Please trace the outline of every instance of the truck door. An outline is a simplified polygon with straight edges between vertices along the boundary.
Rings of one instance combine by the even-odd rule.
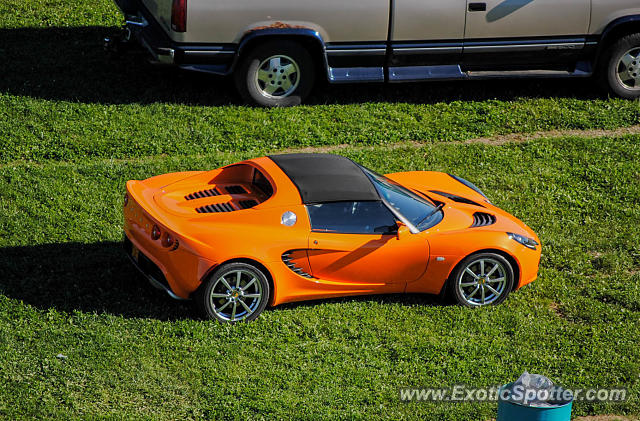
[[[464,52],[464,65],[494,68],[502,66],[518,66],[541,69],[540,65],[552,65],[563,66],[576,60],[585,48],[589,25],[591,4],[589,0],[467,0]]]
[[[461,59],[465,25],[465,14],[466,0],[395,0],[394,5],[390,40],[392,49],[391,66],[420,66],[453,65],[459,64]]]

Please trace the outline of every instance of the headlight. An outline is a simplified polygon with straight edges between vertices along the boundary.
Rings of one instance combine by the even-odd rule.
[[[540,244],[533,239],[525,236],[524,236],[513,233],[507,233],[509,237],[510,238],[527,247],[531,249],[535,250],[537,245],[539,245]]]

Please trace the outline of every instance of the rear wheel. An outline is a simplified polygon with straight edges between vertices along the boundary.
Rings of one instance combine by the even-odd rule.
[[[258,317],[267,305],[270,293],[269,283],[261,270],[254,266],[246,263],[231,263],[220,266],[208,279],[205,286],[199,290],[194,298],[198,306],[205,317],[227,323],[242,321],[251,321]]]
[[[609,92],[626,99],[634,99],[640,97],[640,34],[632,34],[621,38],[608,47],[602,59],[600,71],[600,77],[602,85],[610,91]]]
[[[269,106],[282,107],[299,105],[309,94],[315,82],[315,70],[312,58],[308,51],[299,44],[289,41],[271,41],[258,46],[244,56],[235,74],[236,87],[245,101],[262,106]]]
[[[449,281],[450,292],[458,304],[470,307],[476,307],[499,304],[505,300],[513,287],[514,281],[514,272],[512,266],[503,256],[493,253],[478,253],[465,258],[457,267]]]

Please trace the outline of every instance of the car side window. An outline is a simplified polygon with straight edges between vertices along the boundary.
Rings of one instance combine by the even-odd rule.
[[[386,206],[380,201],[363,201],[359,202],[336,202],[307,205],[312,231],[339,233],[362,234],[394,234],[397,230],[396,219]]]

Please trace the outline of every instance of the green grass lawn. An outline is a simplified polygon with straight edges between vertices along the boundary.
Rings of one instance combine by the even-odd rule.
[[[495,404],[400,404],[397,394],[398,386],[437,386],[464,383],[483,387],[513,380],[524,370],[541,373],[572,387],[628,386],[633,398],[624,404],[576,404],[575,413],[639,413],[637,395],[640,390],[640,287],[640,246],[639,136],[608,139],[558,139],[500,146],[447,144],[394,149],[344,150],[344,154],[379,171],[435,169],[459,174],[477,182],[496,204],[519,216],[540,234],[544,247],[540,280],[516,293],[503,306],[479,310],[436,305],[433,296],[389,296],[334,300],[283,306],[266,312],[255,322],[231,327],[196,319],[189,306],[174,301],[142,282],[121,251],[121,201],[125,180],[171,171],[214,167],[248,157],[251,153],[119,160],[92,160],[82,163],[24,163],[0,166],[1,217],[0,348],[0,412],[12,418],[19,414],[47,416],[144,416],[173,419],[185,417],[332,416],[470,420],[495,416]]]
[[[0,136],[4,146],[0,152],[0,162],[57,160],[76,161],[88,158],[123,158],[162,155],[185,156],[223,151],[260,153],[283,148],[342,144],[357,145],[380,145],[405,141],[431,143],[510,133],[529,133],[541,130],[611,128],[640,124],[640,103],[600,97],[592,80],[469,81],[465,82],[386,85],[320,86],[310,99],[310,105],[289,109],[257,109],[241,106],[231,80],[146,65],[143,56],[108,57],[102,50],[102,38],[115,31],[120,21],[115,8],[108,0],[3,0],[0,4]]]
[[[498,146],[450,142],[484,136],[561,129],[612,129],[640,124],[640,103],[599,97],[590,80],[483,82],[321,87],[306,106],[290,109],[265,110],[241,106],[228,80],[144,65],[142,57],[109,58],[100,50],[101,38],[120,25],[119,15],[108,0],[5,0],[0,3],[0,391],[0,418],[220,418],[305,417],[474,420],[495,418],[496,404],[399,403],[399,386],[438,387],[462,383],[479,388],[515,380],[523,370],[540,373],[572,388],[628,386],[631,400],[620,404],[576,402],[575,415],[618,414],[640,415],[640,135],[592,139],[580,137],[541,139]],[[476,182],[496,204],[522,219],[540,235],[544,248],[539,280],[512,295],[503,306],[478,310],[439,305],[434,297],[413,295],[353,298],[286,305],[267,311],[255,322],[231,327],[197,319],[188,304],[173,301],[141,280],[121,251],[121,202],[126,180],[186,169],[206,169],[286,148],[348,144],[341,153],[380,172],[429,169],[454,173]],[[412,140],[412,144],[391,149],[384,145]]]

